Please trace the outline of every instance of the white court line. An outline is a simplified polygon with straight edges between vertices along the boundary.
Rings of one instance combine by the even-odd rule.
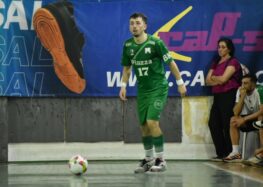
[[[232,174],[235,175],[239,176],[243,178],[258,182],[262,184],[263,184],[263,181],[258,179],[256,179],[254,178],[241,173],[236,172],[227,170],[228,169],[219,168],[221,167],[208,163],[204,163],[204,164],[213,168],[227,172]]]

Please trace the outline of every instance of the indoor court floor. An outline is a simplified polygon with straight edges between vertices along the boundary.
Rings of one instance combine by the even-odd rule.
[[[248,166],[238,163],[232,163],[232,164],[220,162],[196,161],[168,161],[168,171],[161,173],[156,173],[134,174],[133,170],[137,164],[136,161],[91,161],[89,164],[87,173],[81,176],[75,176],[70,173],[66,162],[44,162],[22,163],[18,163],[0,164],[0,187],[4,187],[8,186],[15,187],[211,187],[263,187],[263,168]]]

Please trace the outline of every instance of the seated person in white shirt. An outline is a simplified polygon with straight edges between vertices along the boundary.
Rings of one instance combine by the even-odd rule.
[[[232,144],[232,151],[226,158],[222,159],[227,162],[240,162],[242,157],[238,150],[239,145],[240,131],[247,132],[256,130],[258,129],[253,126],[253,122],[257,121],[262,116],[263,112],[263,103],[260,102],[260,95],[257,89],[256,90],[256,85],[257,79],[255,75],[247,74],[242,79],[242,85],[237,92],[236,99],[236,103],[233,109],[234,115],[230,121],[230,133]],[[258,131],[260,131],[260,142],[263,146],[263,128]],[[261,93],[261,97],[262,95],[263,93]]]

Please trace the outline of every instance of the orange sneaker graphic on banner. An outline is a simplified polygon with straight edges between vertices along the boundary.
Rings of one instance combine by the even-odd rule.
[[[79,94],[83,92],[86,86],[86,81],[84,77],[82,59],[82,48],[84,44],[84,39],[83,34],[79,32],[73,17],[73,5],[68,2],[58,2],[46,6],[37,10],[34,16],[33,21],[34,27],[37,34],[43,46],[48,50],[51,55],[53,59],[55,72],[58,77],[65,86],[71,91]]]

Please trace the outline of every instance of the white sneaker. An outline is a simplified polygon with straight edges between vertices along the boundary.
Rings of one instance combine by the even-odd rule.
[[[263,128],[263,122],[261,121],[256,121],[254,122],[253,123],[253,127],[256,127],[254,128],[259,129]]]
[[[165,160],[160,158],[156,158],[155,160],[155,164],[151,167],[149,171],[154,172],[162,172],[166,170],[167,169],[167,165]]]
[[[249,160],[244,160],[242,163],[246,165],[251,165],[252,166],[256,165],[262,161],[262,160],[258,158],[255,156],[248,159]]]
[[[149,171],[149,169],[153,166],[155,162],[154,159],[148,160],[144,159],[140,161],[138,166],[134,171],[134,173],[143,173]]]
[[[226,157],[222,160],[225,162],[242,162],[242,155],[239,153],[235,153],[233,152],[231,153]]]

